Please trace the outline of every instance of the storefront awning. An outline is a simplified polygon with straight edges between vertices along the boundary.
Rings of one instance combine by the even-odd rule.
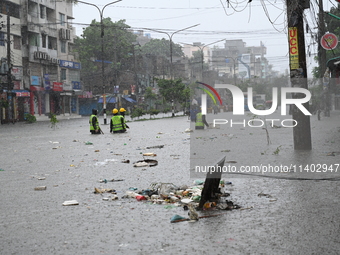
[[[106,103],[116,103],[116,98],[114,97],[109,98],[111,97],[107,97],[106,99]],[[98,103],[103,103],[103,98],[101,98],[103,97],[99,98]]]
[[[73,89],[74,95],[78,96],[83,94],[83,91],[81,90],[74,90]]]
[[[123,97],[124,99],[131,103],[136,103],[138,102],[133,99],[129,97]]]
[[[30,97],[30,92],[26,90],[12,90],[12,92],[15,92],[17,97]]]

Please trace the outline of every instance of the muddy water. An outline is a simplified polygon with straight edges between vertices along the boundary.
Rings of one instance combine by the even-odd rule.
[[[195,223],[184,222],[171,224],[169,219],[176,214],[186,217],[187,213],[181,207],[169,209],[162,206],[121,198],[130,187],[145,189],[152,183],[173,183],[177,185],[191,185],[195,179],[203,177],[190,175],[190,159],[195,151],[189,144],[197,132],[189,133],[183,131],[191,126],[186,117],[129,123],[130,129],[128,133],[113,135],[108,132],[108,125],[102,127],[105,135],[93,136],[88,133],[88,118],[60,121],[56,130],[51,129],[46,122],[0,126],[1,161],[0,195],[1,209],[0,214],[1,254],[337,254],[340,249],[338,238],[340,233],[339,216],[339,181],[315,181],[315,174],[296,174],[292,173],[268,174],[261,176],[233,174],[224,174],[222,178],[233,183],[225,188],[231,195],[230,199],[241,206],[243,210],[228,211],[217,217],[202,219]],[[212,162],[223,155],[236,166],[266,163],[286,164],[290,163],[321,162],[329,165],[339,163],[339,155],[326,156],[329,151],[340,152],[339,114],[319,122],[312,118],[313,153],[292,152],[292,129],[269,129],[271,144],[267,145],[266,135],[262,129],[254,131],[247,128],[208,130],[209,146],[216,152],[203,156]],[[142,152],[155,152],[159,164],[155,167],[133,167],[132,162],[142,160]],[[119,199],[114,201],[103,201],[108,194],[94,194],[94,187],[116,189]],[[78,200],[79,206],[62,206],[63,201]],[[337,178],[339,174],[321,173],[321,178]],[[125,181],[102,183],[98,180],[103,179],[123,179]],[[165,145],[162,149],[145,149],[146,146]],[[45,191],[34,191],[36,186],[47,186]],[[228,141],[222,144],[217,142],[222,137]],[[281,145],[278,155],[272,153]],[[132,163],[127,164],[120,161],[127,159]],[[302,177],[309,180],[297,180]],[[85,145],[86,141],[94,144]]]

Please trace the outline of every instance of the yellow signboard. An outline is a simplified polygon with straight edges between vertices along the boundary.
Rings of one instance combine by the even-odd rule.
[[[298,31],[297,27],[290,27],[289,30],[289,46],[290,64],[290,70],[294,70],[299,68],[299,60],[298,41]]]

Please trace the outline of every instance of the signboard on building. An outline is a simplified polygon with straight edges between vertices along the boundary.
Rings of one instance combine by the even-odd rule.
[[[53,58],[45,52],[35,51],[33,55],[34,57],[34,59],[39,60],[45,60],[52,64],[58,64],[59,62],[60,61],[56,58]]]
[[[290,70],[294,70],[299,68],[299,61],[298,42],[298,32],[297,27],[289,27],[289,47],[290,65]]]
[[[21,82],[19,81],[12,81],[14,86],[13,87],[14,90],[20,90],[21,88]]]
[[[81,83],[78,81],[73,81],[71,82],[72,84],[72,88],[75,90],[81,90]]]
[[[72,86],[71,83],[64,81],[63,84],[63,90],[66,91],[71,91],[72,90]]]
[[[92,92],[88,91],[84,91],[81,96],[80,94],[78,97],[79,98],[93,98],[93,96]]]
[[[68,68],[77,69],[81,69],[81,64],[77,62],[62,60],[60,60],[60,67]]]
[[[53,91],[60,91],[58,92],[63,91],[63,83],[61,82],[53,82]]]
[[[30,92],[28,91],[16,91],[16,96],[19,97],[30,97]]]
[[[50,81],[49,74],[45,74],[44,77],[44,84],[45,90],[50,90],[51,89],[51,85]]]
[[[114,94],[119,94],[119,85],[115,85],[117,86],[114,86]]]
[[[22,72],[23,74],[22,67],[12,67],[11,72],[11,73],[14,77],[15,80],[22,80],[22,75],[23,77]]]
[[[31,76],[30,79],[31,77],[30,81],[31,79],[31,85],[36,86],[40,86],[41,84],[41,77],[39,76]]]

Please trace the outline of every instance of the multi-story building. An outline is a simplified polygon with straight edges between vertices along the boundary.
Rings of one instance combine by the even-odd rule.
[[[266,78],[266,73],[268,62],[264,56],[266,53],[266,48],[261,42],[261,46],[255,46],[247,47],[244,41],[240,39],[238,40],[225,40],[225,48],[214,48],[212,52],[211,69],[218,71],[221,76],[223,75],[230,78],[234,77],[243,78],[254,78],[252,77]]]
[[[22,119],[24,113],[28,113],[40,115],[52,113],[61,114],[74,114],[78,113],[77,92],[81,90],[80,77],[80,70],[81,66],[72,50],[73,41],[75,37],[75,29],[70,25],[69,21],[73,19],[72,14],[72,1],[66,0],[57,1],[45,0],[15,0],[9,1],[5,0],[1,2],[1,10],[2,16],[10,15],[13,31],[11,27],[12,42],[11,47],[11,59],[14,59],[13,66],[19,68],[21,74],[19,82],[14,84],[14,90],[18,96],[22,92],[24,96],[28,96],[29,100],[24,101],[24,105],[17,105],[18,111],[14,113],[14,118]],[[15,11],[14,14],[4,11],[8,8]],[[16,35],[19,39],[16,45]],[[0,49],[1,57],[4,52]],[[17,53],[15,48],[18,47]]]
[[[0,78],[0,99],[1,97],[0,118],[1,123],[5,119],[8,121],[18,118],[19,112],[23,117],[23,111],[28,111],[29,92],[23,90],[23,66],[22,59],[20,13],[20,0],[15,0],[11,1],[0,1],[0,59],[1,63]]]

